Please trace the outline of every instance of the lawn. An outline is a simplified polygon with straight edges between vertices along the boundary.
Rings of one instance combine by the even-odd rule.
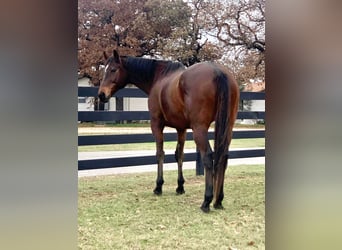
[[[105,127],[120,128],[124,128],[129,127],[129,128],[133,127],[137,128],[142,127],[146,128],[150,128],[150,124],[149,122],[141,123],[113,123],[107,122],[101,125],[93,122],[83,122],[78,124],[78,127]],[[263,124],[246,124],[236,123],[234,126],[234,128],[243,128],[256,129],[265,128],[265,125]],[[213,125],[212,123],[211,128],[214,128],[214,124]]]
[[[84,152],[107,151],[118,151],[141,150],[155,150],[156,148],[155,143],[134,143],[130,144],[115,144],[103,145],[83,146],[79,146],[78,149],[79,152]],[[265,147],[265,138],[256,138],[252,139],[234,139],[232,140],[230,148],[244,148],[261,147]],[[176,149],[177,142],[175,141],[173,142],[164,142],[164,149]],[[195,141],[185,141],[185,149],[196,149]],[[214,141],[210,141],[212,146]]]
[[[204,184],[204,177],[195,175],[195,170],[188,170],[184,171],[186,193],[182,195],[176,195],[177,171],[165,171],[164,176],[165,182],[162,196],[155,196],[152,192],[155,183],[156,173],[123,174],[110,176],[84,177],[79,179],[78,221],[79,249],[232,249],[265,249],[265,165],[241,165],[228,167],[225,179],[225,199],[223,200],[224,210],[216,210],[212,208],[209,214],[203,213],[199,208],[203,200]]]

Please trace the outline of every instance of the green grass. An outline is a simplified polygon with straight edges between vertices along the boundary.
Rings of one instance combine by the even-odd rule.
[[[78,149],[79,152],[84,152],[107,151],[118,151],[141,150],[155,150],[156,148],[155,143],[136,143],[132,144],[113,144],[105,145],[83,146],[79,146]],[[265,138],[256,138],[254,139],[233,139],[230,148],[244,148],[261,147],[265,147]],[[177,142],[164,142],[164,149],[176,149]],[[190,149],[195,149],[196,147],[194,141],[186,141],[185,148]],[[213,145],[212,140],[211,143]]]
[[[121,123],[123,124],[117,123],[107,123],[99,124],[92,122],[83,122],[78,124],[78,127],[116,127],[120,128],[133,127],[143,127],[150,128],[150,124],[149,122],[135,123]],[[265,125],[263,124],[244,124],[236,123],[234,126],[234,128],[241,128],[260,129],[265,128]],[[213,125],[212,123],[211,128],[214,128],[214,124]]]
[[[195,170],[184,170],[186,194],[182,195],[176,195],[177,171],[165,171],[164,176],[165,182],[162,196],[155,196],[152,192],[155,182],[155,173],[126,174],[120,175],[96,177],[85,177],[79,179],[78,221],[79,249],[265,249],[265,198],[264,165],[230,166],[225,177],[225,199],[223,200],[224,210],[216,210],[212,208],[209,214],[203,213],[199,208],[203,200],[204,184],[204,177],[195,175]]]

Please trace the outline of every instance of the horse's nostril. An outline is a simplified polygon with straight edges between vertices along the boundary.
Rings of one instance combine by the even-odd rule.
[[[105,102],[105,98],[106,100],[105,95],[102,91],[101,93],[98,94],[98,96],[101,102]]]

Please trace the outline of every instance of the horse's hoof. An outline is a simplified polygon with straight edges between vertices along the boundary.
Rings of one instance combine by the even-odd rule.
[[[162,194],[162,190],[157,188],[155,188],[153,192],[154,192],[155,195],[161,195]]]
[[[177,188],[176,191],[177,194],[180,195],[185,193],[185,192],[184,188]]]
[[[209,213],[210,209],[208,205],[208,208],[207,206],[203,206],[202,204],[201,209],[204,213]]]
[[[216,209],[223,209],[225,208],[221,205],[223,204],[215,204],[212,206]]]

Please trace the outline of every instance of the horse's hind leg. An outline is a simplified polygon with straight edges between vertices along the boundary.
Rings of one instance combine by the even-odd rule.
[[[201,206],[202,211],[205,212],[209,212],[210,210],[210,203],[212,202],[213,198],[213,158],[212,153],[213,153],[208,140],[208,134],[207,129],[202,128],[200,129],[195,129],[194,127],[193,131],[194,139],[199,150],[201,155],[202,162],[204,166],[205,170],[205,189],[204,200]]]
[[[215,178],[214,176],[215,182],[215,200],[214,205],[213,205],[215,209],[223,209],[222,202],[222,201],[224,198],[224,184],[225,172],[227,168],[228,160],[227,158],[227,161],[223,162],[222,162],[220,166],[215,166]],[[230,144],[232,136],[232,131],[233,123],[231,123],[230,126],[228,137],[228,144]],[[229,150],[229,145],[228,147],[228,152]]]
[[[164,156],[165,154],[163,148],[163,131],[164,127],[159,120],[157,120],[151,119],[151,129],[156,141],[156,146],[157,150],[156,155],[158,167],[158,173],[156,182],[156,186],[154,190],[154,194],[161,195],[162,193],[162,186],[164,182],[163,175],[163,168]]]
[[[177,194],[181,194],[185,193],[184,186],[184,180],[182,168],[184,155],[184,146],[186,135],[186,130],[177,130],[178,135],[178,139],[177,146],[175,153],[175,157],[178,164],[178,178],[177,183],[178,181],[178,186],[176,190]]]

